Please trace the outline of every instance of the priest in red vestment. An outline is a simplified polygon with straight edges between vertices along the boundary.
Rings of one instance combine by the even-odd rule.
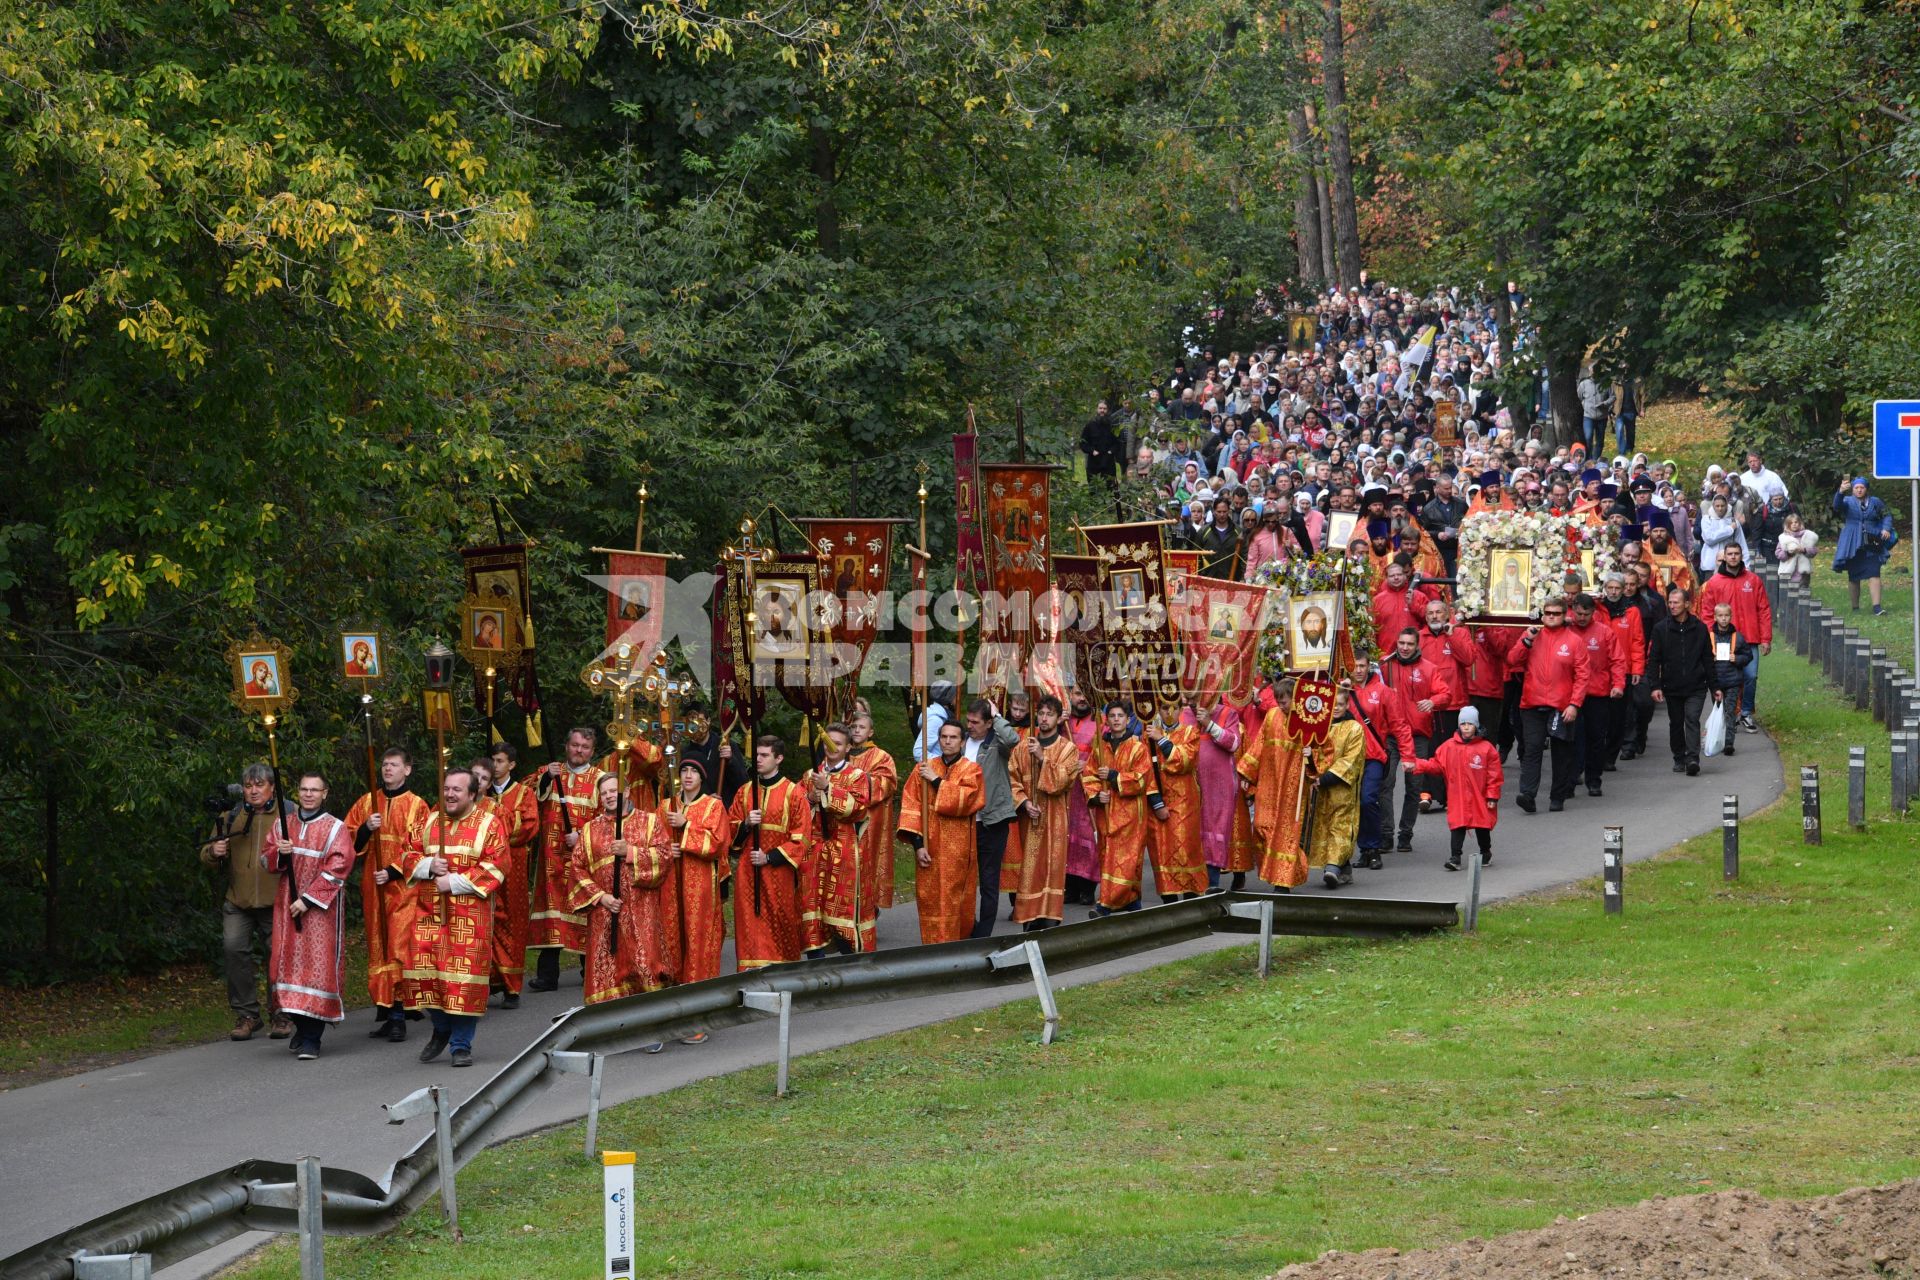
[[[270,824],[261,854],[262,866],[281,875],[275,898],[269,978],[273,1003],[295,1025],[289,1048],[302,1060],[317,1059],[324,1026],[344,1020],[343,999],[345,901],[340,897],[353,865],[352,845],[344,822],[323,810],[329,789],[320,773],[310,771],[299,778],[296,812]]]
[[[616,778],[602,775],[599,791],[600,812],[587,827],[570,858],[571,887],[568,905],[588,921],[584,966],[585,1001],[590,1004],[661,989],[673,982],[673,965],[667,949],[661,888],[675,852],[668,827],[653,808],[635,809],[623,801]]]
[[[479,782],[469,769],[452,769],[446,773],[441,807],[430,815],[416,848],[408,852],[413,865],[406,889],[413,899],[414,928],[405,973],[404,992],[408,1007],[426,1011],[432,1019],[432,1035],[419,1058],[430,1063],[450,1048],[453,1067],[471,1066],[474,1031],[487,1006],[493,898],[502,884],[502,867],[509,855],[501,821],[479,808]]]
[[[817,817],[813,852],[819,883],[820,919],[827,944],[840,953],[873,951],[877,946],[878,883],[877,868],[865,855],[864,825],[869,814],[869,780],[851,757],[851,729],[836,723],[823,731],[827,746],[821,767],[808,775]]]
[[[978,765],[964,757],[965,732],[960,722],[950,721],[940,726],[937,755],[921,765],[902,805],[901,829],[912,833],[917,843],[916,901],[923,945],[969,937],[976,920],[978,880],[976,817],[985,806],[984,778]]]
[[[489,759],[491,770],[490,807],[501,823],[508,848],[508,866],[502,868],[506,880],[495,901],[490,989],[503,992],[502,1008],[518,1007],[523,980],[531,912],[531,858],[540,829],[539,805],[530,782],[512,780],[518,753],[512,744],[503,740],[491,744]]]
[[[400,988],[412,928],[404,882],[407,871],[405,854],[426,821],[431,806],[407,787],[414,767],[410,754],[398,746],[388,748],[380,762],[381,790],[360,796],[345,818],[355,851],[365,857],[360,882],[368,952],[368,989],[375,1008],[375,1022],[369,1036],[399,1042],[405,1040],[405,1020]]]
[[[680,950],[674,968],[680,982],[698,982],[719,976],[726,930],[723,909],[724,888],[731,872],[728,854],[732,839],[731,820],[718,795],[708,793],[705,767],[698,761],[686,760],[679,768],[680,790],[662,805],[662,817],[678,850],[678,905]],[[696,1044],[707,1038],[704,1032],[688,1039]]]
[[[535,976],[525,984],[529,989],[542,992],[557,989],[561,953],[580,955],[585,945],[585,920],[567,907],[570,887],[567,870],[570,854],[577,845],[580,832],[597,812],[597,784],[602,772],[592,764],[597,734],[589,727],[577,727],[568,732],[564,762],[550,762],[537,777],[535,793],[540,809],[539,864],[534,882],[528,950],[537,952]]]
[[[737,969],[741,971],[802,958],[798,876],[811,838],[809,805],[804,788],[781,775],[785,743],[775,735],[762,735],[755,744],[755,776],[736,792],[730,813],[736,844],[733,899]]]

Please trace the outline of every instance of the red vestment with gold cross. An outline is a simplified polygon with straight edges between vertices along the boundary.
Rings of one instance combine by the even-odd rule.
[[[455,820],[435,810],[422,829],[419,847],[408,853],[416,872],[424,859],[446,858],[450,874],[464,877],[477,892],[471,895],[442,892],[431,878],[408,878],[407,891],[412,900],[413,938],[404,972],[403,1001],[408,1007],[477,1016],[485,1013],[489,992],[493,898],[503,882],[502,867],[510,857],[502,822],[476,807]]]

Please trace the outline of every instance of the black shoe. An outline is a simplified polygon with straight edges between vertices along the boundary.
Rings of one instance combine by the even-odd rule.
[[[1404,834],[1399,837],[1396,843],[1395,852],[1407,853],[1412,852],[1411,839],[1410,834]]]
[[[1549,808],[1549,812],[1564,812],[1565,804],[1564,800],[1555,799],[1550,801]]]
[[[451,1052],[450,1065],[454,1068],[464,1068],[472,1065],[472,1053],[470,1049],[462,1048],[456,1048]]]
[[[435,1031],[418,1056],[421,1063],[429,1063],[435,1061],[446,1048],[448,1041],[448,1035],[439,1031]]]
[[[1603,772],[1617,772],[1618,770],[1617,764],[1613,763],[1609,763],[1604,765],[1603,766]]]
[[[320,1049],[318,1041],[308,1041],[299,1043],[295,1051],[296,1060],[309,1061],[317,1059],[320,1055]]]
[[[1461,864],[1459,860],[1450,857],[1443,865],[1445,870],[1449,872],[1458,872],[1461,868]]]
[[[1483,866],[1490,864],[1492,859],[1492,852],[1490,848],[1481,853],[1481,861]]]
[[[1522,793],[1516,796],[1516,804],[1524,811],[1530,814],[1537,812],[1537,803],[1534,795]]]
[[[558,989],[558,980],[547,980],[537,977],[527,981],[525,985],[528,990],[539,992],[550,992]]]
[[[1699,775],[1700,767],[1697,762],[1689,762],[1685,767],[1684,771],[1686,775],[1690,777]]]
[[[1591,797],[1597,798],[1602,796],[1602,788],[1597,785],[1591,785],[1587,787],[1587,794]]]
[[[369,1038],[377,1039],[387,1037],[390,1033],[389,1028],[393,1025],[384,1015],[367,1034]]]
[[[1730,757],[1736,754],[1736,749],[1733,745],[1729,744],[1723,748],[1722,754]]]
[[[501,1009],[506,1010],[517,1009],[521,1001],[520,993],[507,992],[503,994]]]
[[[1620,753],[1618,759],[1623,762],[1636,758],[1639,753],[1631,747],[1625,747]]]
[[[1676,761],[1671,770],[1676,773],[1686,773],[1688,767],[1684,761]]]
[[[1338,866],[1338,879],[1341,886],[1351,885],[1353,878],[1351,863],[1343,863]]]
[[[390,1042],[397,1043],[404,1042],[407,1035],[405,1019],[395,1019],[388,1022],[385,1027],[385,1036]]]
[[[1381,850],[1374,849],[1367,852],[1364,856],[1364,865],[1371,870],[1382,870],[1384,863]]]
[[[1245,872],[1236,872],[1232,874],[1231,887],[1231,891],[1236,892],[1244,891],[1247,877]]]

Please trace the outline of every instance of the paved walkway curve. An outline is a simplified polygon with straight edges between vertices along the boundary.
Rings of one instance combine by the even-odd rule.
[[[0,1197],[0,1253],[10,1252],[135,1199],[250,1157],[289,1159],[308,1154],[377,1178],[421,1136],[420,1121],[390,1127],[379,1107],[430,1081],[447,1083],[462,1099],[580,997],[577,969],[554,994],[527,996],[517,1011],[488,1013],[477,1037],[475,1069],[462,1072],[417,1063],[421,1023],[402,1046],[366,1038],[370,1020],[362,1009],[328,1032],[321,1060],[297,1063],[279,1040],[209,1044],[0,1093],[0,1149],[7,1151],[6,1183]],[[1603,825],[1623,825],[1629,861],[1646,858],[1719,824],[1721,795],[1739,793],[1743,813],[1753,814],[1784,790],[1779,756],[1769,737],[1741,734],[1737,758],[1711,760],[1697,779],[1674,776],[1663,752],[1628,763],[1607,778],[1604,798],[1575,797],[1564,814],[1527,815],[1504,804],[1482,893],[1490,900],[1529,893],[1598,874]],[[770,1021],[715,1033],[704,1046],[673,1045],[660,1055],[626,1054],[608,1060],[603,1099],[610,1105],[773,1060],[775,1038]],[[795,1019],[792,1048],[798,1056],[1032,996],[1019,987],[860,1006]],[[1442,816],[1421,818],[1411,854],[1389,855],[1383,872],[1358,871],[1349,895],[1457,901],[1466,877],[1443,872],[1447,830]],[[1224,946],[1250,945],[1244,936],[1222,935],[1058,976],[1059,988],[1106,979]],[[582,1116],[585,1082],[569,1078],[539,1094],[513,1120],[516,1135]],[[160,1273],[170,1280],[204,1276],[268,1238],[253,1234]],[[881,946],[905,946],[918,939],[914,907],[909,903],[882,913]],[[1072,1001],[1061,1012],[1070,1026]]]

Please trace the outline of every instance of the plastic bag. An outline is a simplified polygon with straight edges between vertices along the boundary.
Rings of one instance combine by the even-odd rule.
[[[1702,750],[1705,757],[1713,757],[1720,754],[1725,744],[1726,730],[1726,716],[1723,702],[1714,702],[1705,721],[1702,732]]]

